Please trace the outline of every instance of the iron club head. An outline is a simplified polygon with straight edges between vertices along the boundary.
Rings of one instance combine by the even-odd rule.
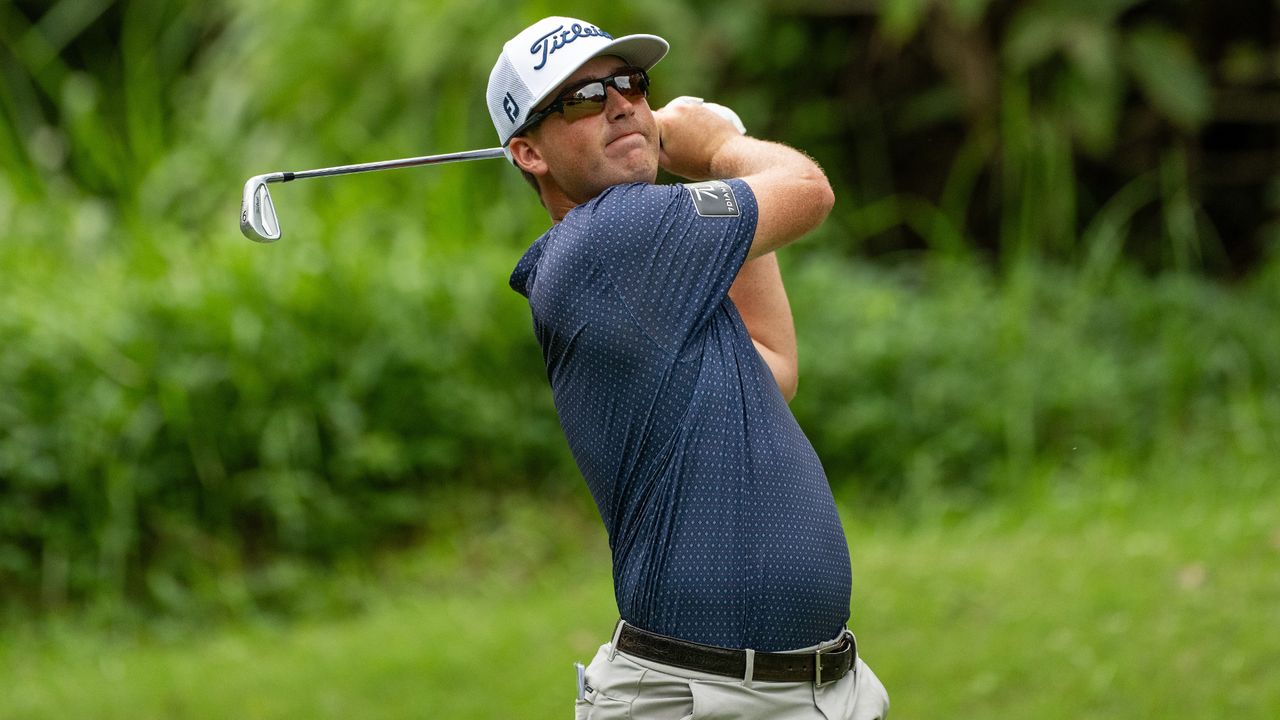
[[[265,243],[274,242],[281,237],[280,226],[267,185],[271,182],[278,182],[284,179],[283,172],[251,177],[244,186],[240,222],[241,231],[250,240]]]

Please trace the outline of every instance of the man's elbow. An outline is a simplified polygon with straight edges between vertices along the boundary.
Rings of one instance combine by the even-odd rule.
[[[818,224],[825,220],[835,206],[835,195],[828,179],[821,169],[815,163],[815,172],[816,176],[811,179],[814,207],[818,220]]]
[[[834,192],[826,173],[818,162],[812,157],[801,151],[796,151],[799,161],[791,170],[793,177],[799,180],[804,186],[803,194],[812,209],[824,219],[834,207],[835,199]]]

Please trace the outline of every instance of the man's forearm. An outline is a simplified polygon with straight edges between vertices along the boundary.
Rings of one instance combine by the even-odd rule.
[[[793,241],[813,229],[825,219],[834,202],[834,195],[823,171],[811,158],[799,151],[781,144],[739,136],[724,142],[713,157],[710,165],[715,177],[739,177],[748,184],[756,195],[759,212],[756,236],[749,254],[752,259],[760,257]]]
[[[768,365],[784,397],[789,401],[794,396],[798,383],[798,357],[793,319],[775,253],[771,253],[749,261],[743,265],[729,293],[762,357]]]
[[[743,177],[770,172],[786,173],[795,176],[811,175],[826,179],[821,168],[804,153],[780,143],[747,136],[737,136],[723,143],[712,157],[710,163],[710,173],[713,178]]]

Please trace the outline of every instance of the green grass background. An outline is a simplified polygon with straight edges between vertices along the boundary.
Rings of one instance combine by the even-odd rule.
[[[882,510],[842,507],[854,562],[853,625],[866,658],[890,690],[894,718],[1273,718],[1280,703],[1280,494],[1273,486],[1216,493],[1157,491],[1118,481],[1105,490],[1063,491],[1031,503],[1004,500],[978,511],[958,514],[943,508],[916,518]],[[572,661],[587,662],[614,622],[613,601],[604,541],[581,506],[530,501],[498,508],[498,519],[479,534],[401,554],[380,564],[376,576],[332,576],[315,583],[314,592],[356,595],[358,608],[285,622],[232,622],[204,628],[152,624],[114,629],[66,619],[7,635],[0,650],[0,718],[569,718],[573,688]]]

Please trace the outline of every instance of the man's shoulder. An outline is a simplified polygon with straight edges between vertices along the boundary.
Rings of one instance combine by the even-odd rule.
[[[612,186],[590,201],[574,209],[583,219],[606,222],[605,227],[616,227],[619,220],[626,222],[657,221],[673,213],[704,217],[738,218],[745,210],[754,209],[755,199],[749,184],[738,178],[674,184],[635,183]]]
[[[661,217],[679,198],[679,186],[647,183],[630,183],[611,186],[589,201],[573,209],[566,218],[574,217],[584,228],[598,232],[605,232]]]
[[[671,187],[642,183],[611,186],[592,199],[575,207],[541,239],[546,245],[545,257],[563,258],[584,255],[594,255],[607,250],[616,241],[627,243],[638,237],[652,236],[655,226],[663,218],[670,203]]]

